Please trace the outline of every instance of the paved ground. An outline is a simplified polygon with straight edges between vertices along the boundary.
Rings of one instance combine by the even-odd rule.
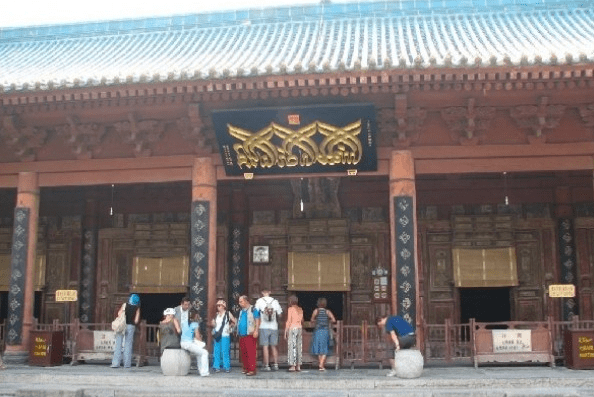
[[[262,397],[266,396],[285,397],[302,396],[357,397],[417,396],[430,397],[495,397],[518,396],[577,397],[594,396],[594,370],[572,370],[562,367],[553,368],[537,366],[496,367],[427,367],[418,379],[402,379],[385,377],[387,370],[372,368],[329,370],[323,372],[313,369],[306,369],[300,373],[288,373],[286,369],[276,372],[259,372],[257,376],[248,378],[241,374],[239,368],[233,367],[231,373],[218,373],[206,378],[199,377],[194,370],[186,377],[164,377],[158,365],[154,364],[139,368],[123,369],[110,369],[107,363],[93,362],[74,366],[67,365],[52,367],[11,366],[6,370],[0,372],[0,397],[56,397],[175,396],[229,396]]]

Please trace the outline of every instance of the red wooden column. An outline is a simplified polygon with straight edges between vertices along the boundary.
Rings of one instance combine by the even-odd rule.
[[[9,295],[9,314],[6,339],[7,340],[6,353],[7,361],[26,361],[30,345],[30,332],[33,326],[34,292],[34,279],[36,256],[36,250],[39,210],[39,193],[38,174],[34,172],[24,172],[19,174],[13,233],[11,267],[12,271],[11,280],[11,291]]]
[[[392,312],[402,316],[413,325],[416,330],[420,331],[421,310],[418,274],[417,247],[416,192],[415,181],[414,160],[410,151],[394,151],[391,153],[389,178],[390,202],[391,252],[391,280]],[[419,346],[420,332],[417,332],[417,345]]]
[[[217,188],[216,169],[210,157],[195,158],[192,175],[192,198],[191,231],[190,285],[190,296],[193,306],[197,309],[204,320],[214,317],[216,297],[216,238]]]

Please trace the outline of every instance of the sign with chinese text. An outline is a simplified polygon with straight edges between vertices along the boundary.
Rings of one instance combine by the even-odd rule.
[[[50,342],[48,341],[47,337],[46,337],[42,335],[35,335],[34,338],[33,345],[33,349],[32,353],[34,357],[46,357],[48,354],[48,347]]]
[[[377,129],[373,104],[346,104],[344,105],[327,105],[279,108],[267,108],[215,111],[212,116],[216,134],[227,175],[239,176],[246,173],[261,174],[344,172],[348,170],[377,171],[376,134]]]
[[[113,353],[115,348],[115,333],[112,331],[94,331],[94,346],[93,350],[96,352]]]
[[[549,296],[553,298],[570,298],[575,297],[576,294],[575,289],[575,285],[571,284],[550,284],[549,287]]]
[[[578,336],[578,342],[579,358],[582,359],[590,359],[590,360],[594,359],[594,347],[593,338],[589,336]]]
[[[56,290],[55,297],[55,301],[58,302],[62,302],[77,301],[77,290]]]
[[[514,329],[510,330],[492,330],[493,340],[493,353],[509,353],[528,352],[532,351],[531,340],[531,330],[521,330]]]

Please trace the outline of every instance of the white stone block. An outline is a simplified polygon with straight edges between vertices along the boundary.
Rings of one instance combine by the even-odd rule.
[[[424,360],[422,355],[419,350],[408,349],[396,351],[395,358],[396,376],[400,378],[417,378],[421,376],[423,369],[424,364]]]
[[[184,376],[188,374],[190,370],[191,361],[191,357],[189,353],[185,350],[181,349],[165,349],[161,357],[160,363],[163,374],[167,376]]]

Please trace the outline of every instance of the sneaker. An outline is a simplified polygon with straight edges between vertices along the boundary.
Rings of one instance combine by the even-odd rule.
[[[226,373],[230,373],[230,369],[226,369],[225,371]]]
[[[221,372],[221,370],[217,368],[213,370],[215,371],[213,372],[217,373]]]
[[[392,377],[396,376],[396,371],[393,369],[389,371],[386,376],[388,377]]]
[[[268,365],[266,365],[262,368],[266,371],[271,371],[271,367]]]
[[[277,363],[275,363],[272,368],[274,371],[278,371],[279,369],[279,367]]]

